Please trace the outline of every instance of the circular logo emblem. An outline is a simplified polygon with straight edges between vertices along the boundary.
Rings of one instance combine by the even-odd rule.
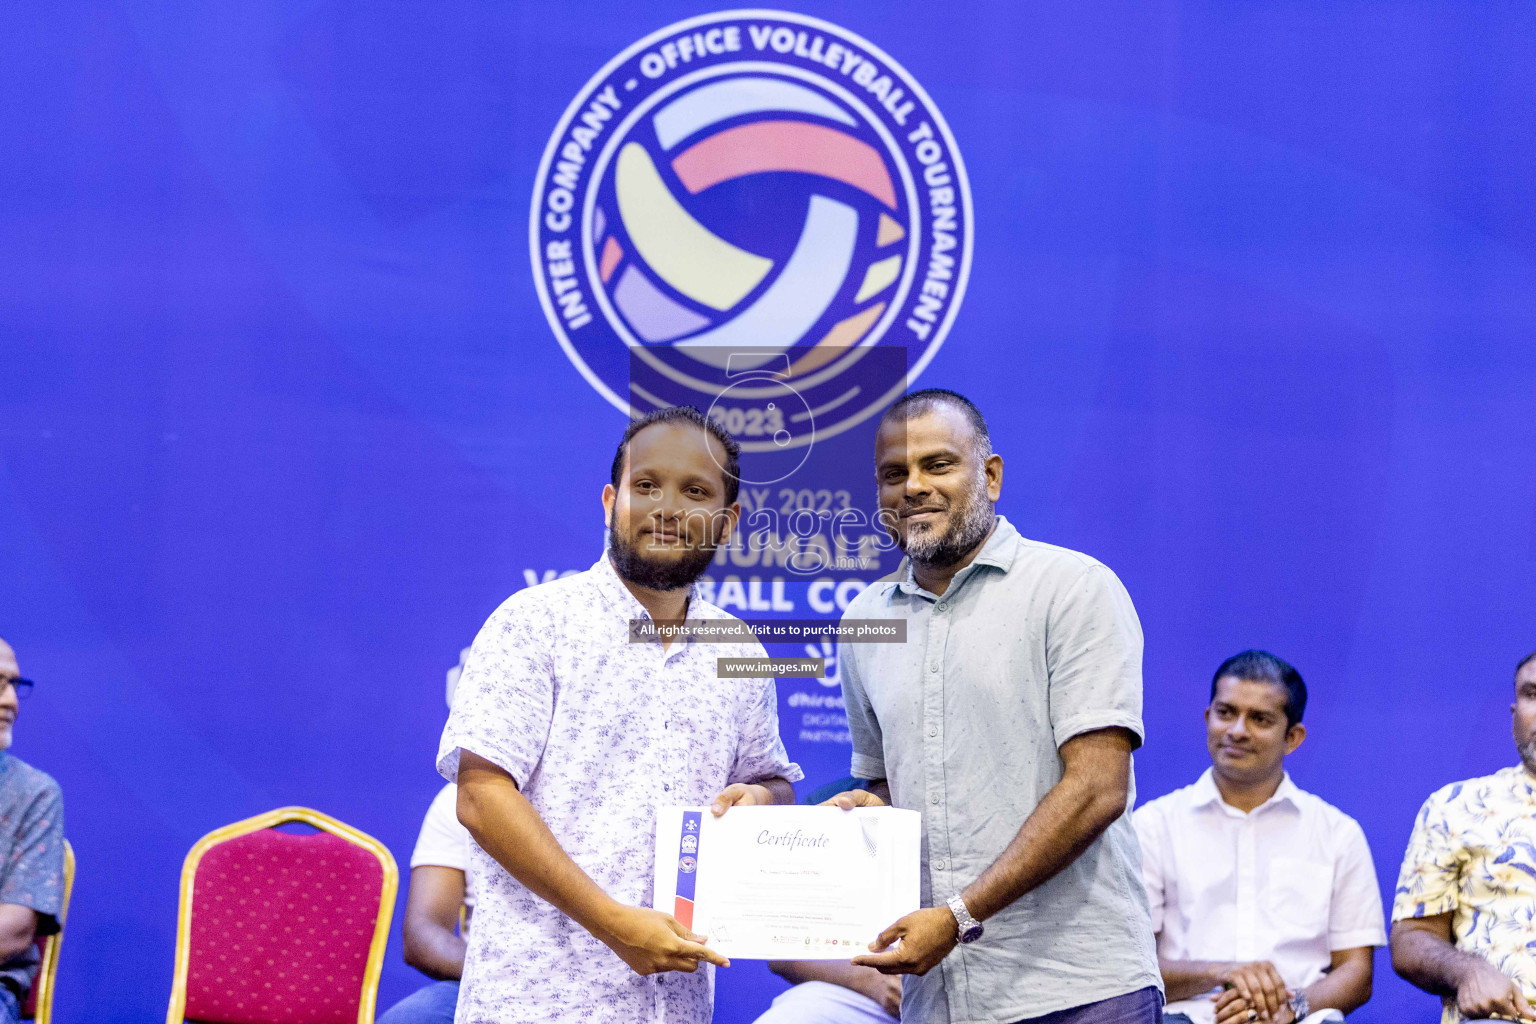
[[[696,859],[691,856],[682,856],[679,861],[679,869],[682,873],[689,874],[693,873],[696,869]]]
[[[785,451],[840,432],[868,417],[906,388],[940,347],[962,301],[973,248],[969,183],[949,128],[920,85],[895,61],[864,39],[824,21],[792,13],[754,10],[710,14],[673,24],[632,45],[597,73],[571,103],[552,135],[539,167],[531,209],[530,244],[536,286],[548,321],[573,364],[606,399],[629,416],[684,402],[705,408],[750,451]]]

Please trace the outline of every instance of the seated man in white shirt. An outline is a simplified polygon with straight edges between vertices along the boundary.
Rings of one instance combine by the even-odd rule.
[[[1266,651],[1246,651],[1227,660],[1216,672],[1204,719],[1212,766],[1196,783],[1147,804],[1134,813],[1168,1004],[1164,1021],[1196,1024],[1340,1020],[1371,997],[1374,947],[1386,944],[1383,914],[1371,854],[1357,822],[1292,782],[1282,763],[1304,740],[1305,685],[1294,667]]]
[[[768,965],[774,973],[792,983],[792,987],[779,995],[765,1013],[757,1018],[755,1024],[887,1024],[900,1018],[902,987],[900,976],[888,976],[871,967],[855,965],[845,961],[773,961]]]
[[[468,874],[470,836],[456,815],[457,785],[446,784],[435,797],[422,824],[410,861],[411,873],[403,925],[404,957],[407,963],[438,981],[414,992],[380,1017],[377,1024],[453,1024],[465,954],[467,930],[475,901]]]

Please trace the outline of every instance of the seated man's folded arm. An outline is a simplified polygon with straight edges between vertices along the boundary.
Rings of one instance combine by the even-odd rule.
[[[1480,956],[1457,949],[1451,942],[1451,913],[1416,918],[1403,918],[1392,923],[1391,948],[1394,968],[1400,976],[1426,991],[1454,998],[1463,1018],[1476,1019],[1497,1016],[1516,1018],[1536,1018],[1535,1013],[1517,983]]]
[[[4,962],[25,952],[35,942],[38,919],[37,912],[30,907],[16,904],[0,904],[0,962]]]
[[[467,941],[456,932],[465,892],[465,871],[441,865],[424,864],[412,869],[402,930],[405,961],[432,978],[443,980],[458,980],[462,974]]]
[[[873,968],[854,965],[843,961],[771,961],[768,966],[773,973],[796,985],[814,980],[839,986],[861,994],[879,1004],[891,1017],[899,1017],[902,988],[900,978],[884,975]]]
[[[1174,1002],[1198,997],[1225,984],[1232,969],[1238,966],[1237,962],[1173,960],[1159,956],[1159,969],[1164,982],[1167,1001]]]
[[[1336,951],[1331,952],[1331,967],[1327,974],[1305,990],[1311,1012],[1329,1008],[1336,1009],[1347,1015],[1369,1001],[1372,991],[1375,946],[1366,946]]]
[[[1460,983],[1480,968],[1493,969],[1482,958],[1456,949],[1451,940],[1452,928],[1452,913],[1448,912],[1419,918],[1407,918],[1392,922],[1390,945],[1393,968],[1401,977],[1427,992],[1444,996],[1454,996]]]

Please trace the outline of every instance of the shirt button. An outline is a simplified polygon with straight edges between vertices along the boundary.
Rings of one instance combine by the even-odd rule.
[[[944,859],[940,858],[934,861],[933,866],[934,870],[943,871],[945,867]]]
[[[936,737],[938,734],[938,730],[937,726],[930,726],[929,731],[929,737]]]
[[[936,794],[931,797],[931,804],[936,805],[940,804],[940,796]]]
[[[929,671],[932,673],[937,673],[939,670],[939,665],[936,663],[930,665]]]
[[[940,602],[937,607],[939,611],[943,611],[947,610],[948,606],[947,602]]]

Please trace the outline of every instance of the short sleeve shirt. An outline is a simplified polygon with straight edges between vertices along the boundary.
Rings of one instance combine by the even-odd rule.
[[[506,770],[572,860],[617,902],[651,905],[656,811],[662,805],[705,805],[730,783],[803,777],[780,742],[773,680],[718,677],[718,657],[766,657],[760,643],[630,642],[630,620],[650,618],[604,558],[586,572],[518,592],[492,615],[472,645],[439,748],[438,769],[456,782],[460,750],[469,750]],[[469,874],[477,899],[457,1008],[456,1024],[533,1024],[601,1020],[708,1024],[712,1010],[713,969],[639,977],[599,940],[531,892],[472,841]],[[694,595],[688,609],[689,618],[730,618]]]
[[[37,935],[56,934],[63,896],[63,811],[60,787],[50,776],[7,753],[0,753],[0,859],[0,903],[29,907],[37,913]],[[30,988],[40,961],[34,944],[0,966],[0,978],[22,993]]]
[[[1386,944],[1381,898],[1368,844],[1358,823],[1321,799],[1298,788],[1287,774],[1272,798],[1247,814],[1224,803],[1209,769],[1196,782],[1138,808],[1133,817],[1141,845],[1144,876],[1159,953],[1168,960],[1271,961],[1292,990],[1306,987],[1325,976],[1335,951]],[[1203,1006],[1170,1005],[1167,1012],[1184,1012],[1196,1020],[1215,1017],[1207,1000]]]
[[[1081,733],[1118,726],[1140,738],[1142,633],[1130,598],[1111,570],[1089,556],[1024,538],[1001,516],[992,535],[941,597],[920,589],[905,562],[896,579],[875,583],[849,605],[847,618],[905,618],[906,644],[844,644],[841,675],[853,746],[852,775],[889,781],[894,805],[923,813],[921,892],[924,906],[938,904],[973,881],[998,858],[1064,771],[1058,747]],[[943,1024],[1004,1024],[1160,985],[1135,832],[1125,814],[1064,870],[988,920],[981,940],[958,947],[927,975],[905,980],[903,1018]]]
[[[1536,928],[1531,919],[1536,910],[1536,778],[1519,765],[1491,775],[1448,785],[1429,797],[1417,816],[1401,868],[1392,912],[1393,921],[1451,913],[1452,938],[1458,949],[1482,957],[1519,984],[1528,1000],[1536,1000]],[[1461,1019],[1454,998],[1444,1001],[1442,1024],[1454,1024]]]
[[[432,802],[424,819],[410,861],[410,867],[437,866],[453,869],[466,873],[463,903],[468,907],[474,907],[474,896],[469,884],[468,872],[470,839],[468,831],[458,820],[456,810],[457,786],[449,783],[441,789]]]

